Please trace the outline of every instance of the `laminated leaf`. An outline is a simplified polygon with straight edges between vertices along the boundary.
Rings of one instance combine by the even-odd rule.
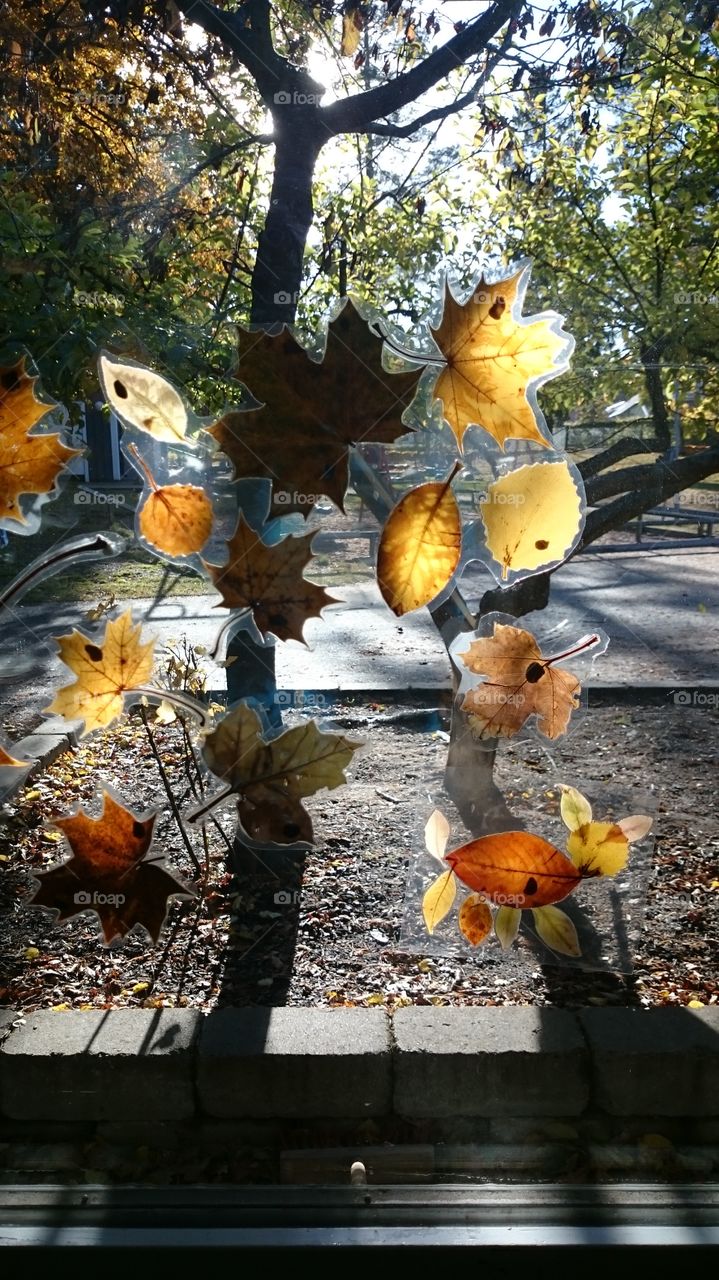
[[[485,529],[486,547],[501,568],[501,576],[505,580],[509,572],[533,572],[543,566],[563,560],[576,543],[583,526],[582,498],[566,461],[521,466],[491,483],[481,504],[481,518]]]
[[[300,801],[324,788],[331,790],[347,782],[344,773],[360,743],[338,734],[321,732],[313,721],[286,731],[269,741],[265,741],[259,716],[250,706],[241,703],[225,716],[205,739],[202,750],[207,767],[239,796],[239,817],[246,834],[253,839],[278,843],[311,842],[313,837],[311,820]]]
[[[592,809],[590,803],[577,789],[561,783],[561,794],[560,809],[562,820],[571,832],[576,830],[592,821]]]
[[[130,446],[130,452],[147,479],[151,491],[139,510],[138,525],[140,533],[151,546],[172,557],[188,556],[201,551],[210,536],[213,522],[213,510],[212,505],[204,490],[197,486],[180,484],[158,486],[148,465],[134,446]]]
[[[34,388],[38,378],[26,372],[26,356],[12,365],[0,367],[0,522],[11,520],[21,524],[28,523],[21,506],[22,496],[49,494],[53,489],[59,475],[71,458],[79,455],[80,451],[64,445],[59,433],[36,434],[33,430],[53,406],[36,399]]]
[[[520,628],[495,622],[492,635],[475,639],[466,652],[460,655],[465,666],[471,671],[485,676],[486,680],[467,692],[461,708],[467,713],[473,730],[480,738],[512,736],[520,730],[530,715],[536,715],[539,732],[551,739],[558,738],[566,731],[572,711],[577,707],[581,685],[577,677],[555,665],[559,661],[598,644],[600,639],[597,635],[584,637],[567,652],[551,657],[543,657],[534,635]]]
[[[453,906],[456,895],[456,883],[453,873],[449,871],[440,875],[430,884],[423,897],[422,908],[424,921],[428,932],[432,935],[436,928],[448,914]]]
[[[92,909],[99,916],[106,942],[125,935],[137,924],[143,925],[155,942],[158,938],[168,910],[168,898],[174,895],[190,895],[188,888],[164,867],[158,857],[149,857],[156,813],[141,817],[123,806],[108,791],[102,791],[103,807],[99,818],[93,818],[80,809],[74,815],[53,819],[52,824],[63,832],[72,850],[71,859],[38,875],[40,886],[31,904],[58,910],[60,921]]]
[[[102,639],[95,640],[79,631],[58,638],[60,659],[75,673],[75,681],[59,690],[46,712],[59,714],[70,720],[84,720],[83,735],[110,724],[122,715],[124,694],[146,683],[152,676],[154,642],[140,643],[141,624],[133,624],[131,611],[127,610],[119,619],[108,620]]]
[[[172,385],[160,375],[144,367],[113,360],[103,353],[98,362],[100,380],[107,403],[125,423],[151,435],[156,440],[172,444],[184,443],[188,425],[188,414],[184,401]]]
[[[501,905],[495,915],[494,922],[495,933],[503,950],[507,950],[514,942],[518,933],[521,921],[521,910],[510,906]]]
[[[303,626],[309,618],[321,616],[321,608],[336,601],[321,586],[306,579],[303,570],[312,557],[311,544],[315,533],[287,538],[271,546],[266,545],[241,514],[232,538],[227,542],[228,560],[224,566],[203,562],[223,600],[216,607],[225,606],[232,609],[251,609],[257,626],[264,636],[271,632],[282,640],[294,639],[303,642]]]
[[[629,841],[619,825],[609,822],[591,822],[570,832],[567,843],[567,849],[573,862],[584,876],[614,875],[623,869],[627,862],[629,854]]]
[[[461,548],[461,518],[459,508],[451,487],[458,464],[445,481],[426,483],[415,488],[405,495],[394,508],[384,525],[379,544],[377,568],[377,580],[383,598],[389,607],[398,617],[432,601],[450,580],[458,565]]]
[[[478,838],[447,854],[444,859],[463,883],[499,906],[506,905],[522,910],[547,905],[565,898],[580,883],[580,872],[571,860],[559,850],[537,835],[519,831],[513,831]]]
[[[284,512],[298,509],[306,512],[319,495],[325,495],[342,508],[348,481],[348,446],[364,442],[390,443],[411,430],[400,420],[415,394],[421,369],[391,374],[382,366],[382,342],[348,300],[328,329],[326,349],[322,361],[312,360],[287,329],[275,337],[263,332],[240,331],[238,375],[261,408],[228,412],[208,429],[233,464],[236,478],[269,478],[282,499]]]
[[[27,769],[31,761],[21,761],[15,758],[10,754],[0,745],[0,769],[4,768],[15,769]]]
[[[450,827],[446,818],[439,809],[435,809],[430,816],[425,826],[424,832],[426,849],[434,858],[442,862],[450,833]]]
[[[538,935],[551,949],[559,953],[575,958],[581,956],[581,950],[576,929],[572,921],[564,911],[555,906],[549,905],[533,909],[533,918]]]
[[[493,923],[492,913],[484,897],[478,894],[470,894],[463,902],[459,912],[458,920],[460,931],[473,947],[480,945],[491,935]]]
[[[476,424],[488,431],[502,448],[509,438],[528,439],[549,447],[527,396],[528,385],[543,381],[561,371],[560,357],[567,355],[567,335],[559,331],[556,318],[540,317],[529,323],[519,322],[519,287],[526,268],[505,280],[490,285],[483,278],[465,304],[457,303],[447,283],[442,321],[432,335],[446,362],[434,386],[434,396],[442,401],[444,416],[461,446],[464,434],[469,424]]]
[[[647,835],[653,824],[653,819],[647,815],[632,815],[632,816],[619,820],[617,824],[625,835],[630,844],[641,840]]]

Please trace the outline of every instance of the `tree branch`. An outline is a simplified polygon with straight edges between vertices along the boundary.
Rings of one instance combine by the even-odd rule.
[[[586,481],[621,461],[626,457],[647,452],[657,452],[648,447],[647,443],[638,438],[629,436],[622,438],[606,449],[579,463],[578,468],[582,477]]]
[[[361,130],[362,133],[397,139],[407,138],[419,129],[438,120],[442,120],[459,111],[476,100],[477,85],[451,103],[431,110],[407,124],[402,126],[389,124],[372,124]]]
[[[662,458],[651,464],[639,464],[600,475],[590,479],[586,487],[588,503],[593,506],[602,499],[620,494],[635,493],[644,504],[643,509],[655,505],[699,480],[703,479],[719,470],[719,443],[683,458],[669,462]],[[600,511],[608,511],[612,507],[602,507]],[[587,526],[592,518],[593,512],[588,519]]]
[[[271,102],[275,93],[286,81],[301,79],[315,85],[309,75],[296,67],[276,51],[273,42],[270,21],[270,0],[248,0],[237,10],[231,13],[220,9],[208,0],[178,0],[178,6],[188,20],[202,27],[207,34],[219,39],[226,49],[234,55],[254,78],[259,92],[265,102]]]

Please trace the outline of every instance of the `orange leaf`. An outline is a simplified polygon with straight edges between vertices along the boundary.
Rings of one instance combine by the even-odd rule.
[[[465,899],[460,909],[458,920],[460,930],[473,947],[483,943],[491,933],[493,924],[493,919],[491,911],[485,899],[480,894],[472,894]]]
[[[13,768],[25,769],[29,767],[30,761],[21,761],[11,756],[0,744],[0,768]]]
[[[70,460],[82,451],[64,446],[59,433],[35,435],[29,433],[54,406],[40,401],[35,396],[34,387],[38,379],[25,371],[26,357],[22,357],[16,364],[0,368],[0,520],[11,519],[21,524],[28,523],[20,502],[22,495],[49,494],[54,487],[59,474]]]
[[[432,601],[451,579],[459,561],[461,546],[461,517],[450,483],[459,467],[458,463],[445,481],[424,484],[408,492],[393,509],[383,528],[378,551],[377,580],[383,598],[395,615],[400,616]]]
[[[521,909],[540,907],[564,899],[580,883],[580,873],[569,858],[541,837],[526,832],[516,831],[487,836],[471,841],[446,855],[445,859],[459,879],[469,887],[498,905],[506,905]]]

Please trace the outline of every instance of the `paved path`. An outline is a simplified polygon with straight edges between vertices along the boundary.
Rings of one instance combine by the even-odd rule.
[[[719,681],[719,550],[703,550],[642,553],[633,552],[578,557],[555,573],[550,608],[522,621],[541,635],[567,619],[567,634],[579,636],[591,629],[602,626],[611,638],[610,650],[597,661],[594,674],[587,682],[620,684],[675,682],[679,686]],[[326,609],[323,620],[311,620],[306,627],[309,650],[294,642],[277,645],[278,686],[282,689],[358,691],[445,687],[450,683],[447,656],[426,610],[398,621],[384,606],[372,581],[331,590],[346,602]],[[0,684],[3,722],[23,727],[29,721],[29,708],[41,708],[48,702],[62,675],[52,638],[74,625],[85,626],[86,604],[22,605],[2,634],[1,654],[6,673]],[[193,642],[211,649],[216,631],[227,611],[212,609],[215,596],[167,598],[147,616],[147,630],[163,643],[187,633]],[[471,603],[493,582],[482,571],[462,584]],[[148,615],[149,600],[129,602],[137,619]],[[211,683],[222,688],[225,676],[220,670]],[[7,667],[14,670],[15,678],[7,679]]]

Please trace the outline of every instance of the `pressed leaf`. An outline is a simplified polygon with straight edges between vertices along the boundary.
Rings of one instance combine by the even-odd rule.
[[[43,403],[36,398],[34,388],[38,378],[26,372],[26,356],[13,365],[0,367],[0,521],[11,520],[21,524],[27,523],[21,504],[21,498],[26,495],[49,494],[53,489],[59,475],[71,458],[77,456],[82,451],[65,446],[59,433],[30,434],[54,405]]]
[[[435,809],[426,823],[424,831],[425,843],[428,852],[438,860],[443,861],[444,855],[450,832],[450,825],[441,810]]]
[[[620,820],[617,824],[630,844],[642,840],[649,832],[653,824],[653,819],[647,815],[634,815]]]
[[[232,609],[252,609],[256,625],[265,636],[271,632],[282,640],[295,639],[304,643],[303,628],[308,618],[321,616],[321,608],[336,601],[322,587],[304,578],[303,570],[312,557],[311,544],[315,533],[287,538],[272,546],[265,544],[241,514],[232,538],[227,542],[228,560],[224,566],[202,561],[222,597],[221,604]]]
[[[30,761],[21,761],[15,758],[11,755],[0,745],[0,768],[25,769],[29,767]]]
[[[583,876],[615,875],[625,867],[629,854],[629,841],[619,824],[593,821],[570,833],[567,843],[567,849],[575,865]]]
[[[333,789],[346,782],[345,771],[360,744],[341,735],[321,732],[313,721],[288,730],[267,742],[262,735],[262,726],[257,712],[241,702],[205,738],[201,752],[209,769],[239,795],[239,817],[246,834],[253,839],[268,840],[278,843],[311,842],[313,837],[311,820],[300,800],[324,788]]]
[[[107,622],[102,640],[92,638],[77,630],[58,638],[60,659],[75,673],[75,681],[59,690],[46,712],[59,714],[70,720],[77,719],[84,721],[83,735],[110,724],[123,713],[123,694],[149,681],[152,674],[154,641],[140,643],[141,624],[133,624],[131,611],[127,610],[120,618]]]
[[[557,318],[539,318],[532,323],[520,324],[518,313],[518,292],[524,269],[505,280],[490,285],[482,278],[474,292],[464,304],[457,303],[447,283],[442,321],[432,333],[446,363],[435,384],[434,395],[442,401],[444,416],[461,446],[466,428],[471,424],[479,425],[489,432],[502,448],[508,438],[530,439],[549,447],[526,395],[530,384],[560,371],[558,359],[567,352],[567,336],[557,331]]]
[[[481,944],[488,938],[492,931],[493,922],[492,913],[485,899],[480,894],[470,894],[463,902],[460,909],[458,920],[460,931],[473,947]]]
[[[538,463],[519,467],[491,483],[481,504],[481,517],[485,530],[487,547],[494,559],[501,567],[501,575],[504,580],[510,572],[533,572],[543,566],[563,560],[578,539],[584,520],[581,497],[567,463],[562,461],[553,463]]]
[[[432,601],[447,584],[456,570],[461,550],[461,517],[451,486],[458,465],[445,481],[424,484],[408,492],[394,508],[384,526],[379,545],[377,568],[377,580],[383,599],[398,617]]]
[[[589,801],[577,790],[570,786],[561,784],[561,795],[560,810],[562,819],[570,831],[576,830],[592,821],[592,810]]]
[[[554,951],[575,958],[581,956],[581,949],[576,929],[570,917],[562,910],[556,906],[549,905],[533,909],[533,918],[537,932],[542,940]]]
[[[189,485],[161,486],[149,495],[139,512],[138,523],[140,532],[147,542],[166,554],[178,557],[200,552],[209,538],[212,529],[213,513],[212,505],[204,491],[200,487]]]
[[[125,935],[139,922],[157,942],[168,908],[168,898],[174,895],[192,896],[194,892],[149,855],[156,812],[143,817],[126,808],[107,791],[102,791],[103,806],[100,817],[94,818],[79,809],[74,815],[53,819],[53,825],[61,830],[70,844],[72,855],[69,860],[38,875],[40,886],[32,900],[32,905],[57,909],[61,921],[88,909],[95,910],[101,921],[106,942]]]
[[[494,923],[495,933],[503,950],[507,950],[514,942],[518,933],[521,921],[521,910],[510,906],[502,905],[495,914]]]
[[[520,730],[530,715],[537,714],[537,729],[550,739],[558,738],[566,731],[572,712],[579,704],[580,683],[576,676],[554,665],[581,650],[589,649],[599,642],[599,636],[582,637],[570,650],[556,657],[544,657],[534,636],[523,629],[495,622],[492,636],[475,638],[466,652],[460,655],[465,666],[474,673],[486,675],[486,680],[466,693],[461,708],[468,714],[471,726],[480,738],[512,736]]]
[[[328,328],[326,349],[322,361],[312,360],[287,329],[275,337],[263,332],[240,331],[238,376],[262,407],[226,413],[208,430],[233,463],[236,479],[255,477],[272,479],[274,490],[283,496],[277,514],[299,509],[306,514],[319,494],[327,496],[342,509],[347,486],[349,445],[365,442],[390,443],[411,430],[401,420],[416,391],[421,369],[396,373],[387,372],[382,363],[383,340],[376,336],[349,299]]]
[[[188,424],[188,413],[182,398],[172,385],[160,375],[147,368],[112,360],[103,353],[98,362],[100,380],[106,401],[121,419],[131,426],[148,433],[157,440],[173,444],[184,443]]]
[[[424,894],[422,905],[423,916],[427,930],[431,934],[452,909],[456,895],[456,883],[453,873],[449,871],[442,874],[433,881]]]
[[[565,898],[578,884],[581,878],[578,870],[569,858],[542,838],[531,833],[515,831],[480,837],[447,854],[444,859],[462,882],[497,905],[509,905],[521,910],[545,905]]]

